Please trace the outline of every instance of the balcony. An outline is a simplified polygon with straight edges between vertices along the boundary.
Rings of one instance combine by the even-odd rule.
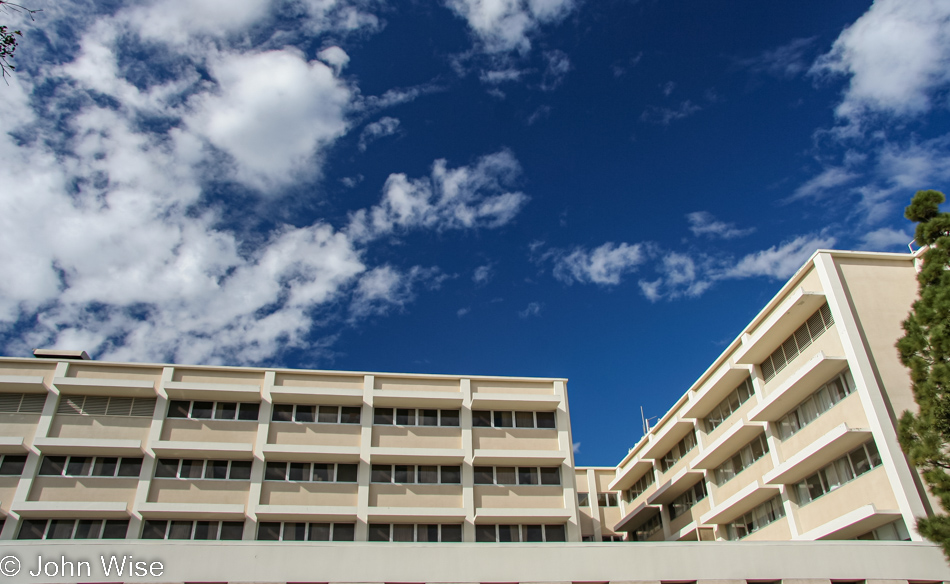
[[[756,480],[725,500],[720,502],[707,513],[701,517],[701,524],[727,524],[765,502],[778,495],[780,491],[779,487],[764,484],[762,480]]]
[[[662,506],[644,503],[642,503],[626,514],[612,529],[617,532],[626,531],[631,531],[660,513]]]
[[[275,445],[294,445],[307,446],[316,452],[321,446],[334,447],[351,447],[360,448],[362,426],[355,424],[328,424],[285,422],[272,422],[269,426],[269,432],[268,443]]]
[[[847,367],[847,359],[843,357],[834,357],[826,356],[824,352],[820,351],[803,364],[787,379],[779,386],[772,390],[764,400],[754,409],[749,414],[748,419],[752,421],[767,422],[778,420]]]
[[[669,480],[659,486],[653,494],[648,497],[647,502],[650,504],[669,504],[680,495],[695,486],[697,482],[704,480],[705,473],[703,470],[699,470],[688,468],[683,468]]]
[[[867,513],[867,506],[872,506],[876,510],[883,510],[884,515],[893,520],[898,508],[897,501],[884,468],[877,467],[806,504],[799,507],[796,513],[799,530],[804,534],[823,535],[824,539],[841,538],[853,528],[849,525],[844,525],[844,517],[859,520],[861,513]],[[886,524],[885,517],[874,519],[873,515],[864,522],[869,525],[877,521]],[[838,537],[831,537],[831,533],[838,533]],[[860,529],[854,526],[853,530]],[[872,529],[868,528],[863,533]]]
[[[795,540],[850,540],[901,518],[901,512],[894,510],[880,510],[873,504],[867,504],[833,519],[827,523],[823,524],[797,536]]]
[[[184,400],[233,401],[243,401],[247,402],[260,401],[261,393],[260,383],[231,383],[188,381],[166,381],[164,387],[169,399]]]
[[[261,489],[261,505],[273,507],[281,507],[285,513],[287,507],[326,508],[350,508],[355,515],[358,493],[358,485],[354,483],[306,482],[263,481]]]
[[[754,438],[764,432],[764,424],[747,422],[742,419],[712,443],[706,446],[705,450],[692,462],[691,468],[712,470],[718,467]]]
[[[643,477],[647,472],[651,472],[654,464],[654,460],[636,457],[628,461],[619,469],[617,475],[608,485],[608,490],[622,491],[628,489]]]
[[[317,459],[322,462],[359,462],[360,446],[335,446],[295,444],[264,444],[263,449],[264,458],[269,461],[292,462],[311,462]]]
[[[840,424],[817,440],[801,450],[764,476],[764,482],[771,485],[792,484],[796,483],[871,439],[871,432],[866,429],[852,429],[846,424]]]
[[[756,365],[768,356],[787,338],[819,308],[827,301],[824,293],[806,291],[802,288],[798,288],[787,297],[755,331],[751,336],[747,333],[742,335],[742,344],[733,355],[733,360],[735,364]]]
[[[462,486],[447,484],[370,484],[368,503],[370,507],[454,508],[462,509]]]
[[[72,438],[36,438],[32,444],[44,455],[120,456],[141,457],[143,453],[141,440],[114,439]]]
[[[690,393],[689,398],[682,411],[682,418],[702,419],[707,415],[731,393],[746,378],[750,376],[750,370],[746,367],[725,367],[695,392]]]

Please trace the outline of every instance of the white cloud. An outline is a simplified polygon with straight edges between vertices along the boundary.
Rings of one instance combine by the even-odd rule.
[[[536,302],[530,302],[524,310],[518,312],[518,316],[523,319],[525,319],[534,316],[538,316],[543,308],[543,304]]]
[[[461,318],[470,313],[471,309],[470,307],[465,307],[458,309],[456,313],[457,317]]]
[[[358,148],[362,151],[367,149],[368,144],[380,138],[394,134],[398,131],[400,124],[400,120],[389,116],[385,116],[376,121],[366,125],[360,135]]]
[[[530,37],[542,25],[557,22],[566,16],[576,6],[576,0],[446,0],[447,7],[466,20],[469,27],[478,40],[481,49],[489,53],[519,52],[526,53],[531,47]]]
[[[519,81],[526,72],[522,70],[512,67],[496,70],[485,70],[480,73],[480,80],[484,83],[495,85],[503,83]]]
[[[368,210],[361,210],[351,216],[348,232],[357,239],[367,240],[386,235],[398,229],[421,228],[440,230],[481,227],[495,228],[508,224],[529,200],[523,192],[508,190],[521,173],[520,165],[510,151],[502,151],[482,157],[473,165],[450,169],[445,160],[438,160],[434,163],[430,178],[410,179],[404,174],[391,174],[385,183],[382,203]]]
[[[700,111],[702,108],[688,100],[686,100],[676,107],[670,108],[655,106],[650,106],[640,115],[640,121],[662,125],[668,125],[673,121],[683,119]]]
[[[541,85],[541,90],[550,91],[555,89],[563,82],[564,78],[572,68],[570,60],[567,54],[559,50],[554,50],[550,51],[546,51],[543,55],[547,63]]]
[[[865,14],[842,32],[828,53],[818,59],[811,70],[815,74],[836,74],[850,76],[850,83],[835,113],[842,118],[857,118],[866,112],[881,112],[905,116],[924,113],[932,107],[932,94],[950,82],[950,4],[944,0],[876,0]]]
[[[493,269],[491,264],[486,264],[476,268],[473,273],[472,280],[477,284],[486,284],[493,277]]]
[[[816,37],[794,39],[788,43],[773,49],[767,50],[755,57],[737,60],[737,64],[756,73],[765,73],[776,77],[785,78],[794,77],[808,70],[809,66],[806,59],[806,55],[814,44]]]
[[[344,50],[337,46],[331,46],[319,51],[316,55],[317,58],[332,67],[336,75],[340,74],[343,68],[347,66],[350,60],[349,56]]]
[[[259,0],[156,0],[128,10],[122,15],[123,19],[133,24],[145,39],[180,45],[187,43],[197,36],[208,36],[222,37],[245,29],[255,22],[266,16],[270,8],[270,2]]]
[[[844,167],[829,167],[824,169],[821,173],[813,177],[797,188],[788,200],[796,200],[811,197],[818,197],[823,195],[830,189],[840,187],[860,177],[860,175]]]
[[[908,245],[914,238],[914,234],[910,232],[906,231],[889,228],[879,228],[879,229],[865,233],[862,237],[858,248],[873,251],[907,251]]]
[[[360,319],[373,315],[383,315],[393,308],[401,308],[415,299],[415,286],[420,283],[427,283],[432,287],[439,287],[441,272],[436,268],[422,268],[416,265],[407,272],[401,272],[388,264],[369,270],[361,276],[356,286],[350,306],[351,318]]]
[[[743,229],[737,229],[733,223],[726,223],[715,219],[711,213],[704,211],[700,211],[687,214],[686,216],[689,223],[691,232],[696,236],[706,235],[712,238],[732,239],[750,234],[755,231],[754,227]]]
[[[618,245],[608,242],[592,250],[577,248],[566,254],[559,252],[556,257],[553,274],[558,279],[568,284],[574,282],[607,285],[618,285],[623,275],[634,271],[647,260],[644,246],[640,244],[631,245],[626,243]]]
[[[717,279],[733,279],[760,276],[765,276],[777,279],[785,279],[791,276],[818,249],[827,249],[832,247],[836,241],[835,237],[822,235],[812,235],[810,236],[799,236],[780,245],[746,255],[733,265],[717,275]]]
[[[320,167],[311,160],[347,130],[346,115],[353,96],[353,91],[337,78],[329,67],[318,61],[308,62],[294,49],[252,54],[224,54],[211,62],[211,72],[219,84],[215,94],[203,93],[192,98],[190,105],[193,110],[186,118],[189,127],[232,156],[237,164],[237,176],[247,184],[263,190],[290,182],[300,174]]]

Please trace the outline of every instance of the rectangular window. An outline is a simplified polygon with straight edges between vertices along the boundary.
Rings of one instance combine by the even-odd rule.
[[[25,455],[17,455],[8,454],[0,456],[0,476],[19,476],[22,474],[27,458]]]
[[[727,538],[731,540],[736,540],[741,539],[754,532],[759,530],[785,516],[785,511],[781,500],[781,496],[777,496],[772,499],[758,506],[751,511],[740,517],[726,526]]]
[[[40,414],[44,409],[47,393],[0,393],[0,413],[19,413]]]
[[[657,533],[662,529],[662,519],[660,514],[658,514],[653,516],[631,532],[631,539],[635,541],[646,541]]]
[[[143,521],[141,539],[195,540],[239,540],[243,538],[244,521],[219,521],[163,520],[152,520]]]
[[[653,485],[655,481],[655,475],[652,467],[645,475],[638,480],[635,484],[625,491],[625,499],[628,503],[631,502],[645,492],[649,486]]]
[[[206,419],[251,421],[258,421],[260,404],[256,402],[222,402],[204,401],[170,400],[167,418]]]
[[[765,382],[769,381],[777,375],[788,364],[834,323],[828,304],[826,303],[821,307],[771,354],[760,365]]]
[[[665,473],[697,445],[695,431],[690,430],[690,432],[667,452],[661,459],[661,470]]]
[[[753,393],[751,378],[747,378],[733,390],[705,417],[704,422],[707,433],[711,433],[725,420],[748,400]]]
[[[293,522],[259,522],[257,540],[262,541],[354,541],[355,523],[315,523]]]
[[[742,448],[715,470],[715,482],[719,487],[747,468],[768,452],[768,444],[763,432]]]
[[[782,440],[789,438],[853,392],[855,388],[854,381],[848,369],[821,387],[782,418],[775,422],[777,426],[779,435]]]
[[[880,455],[872,439],[793,486],[799,503],[802,506],[862,475],[881,464]]]
[[[180,459],[158,459],[154,478],[204,479],[211,480],[250,480],[252,461],[227,461],[215,460],[211,461]]]
[[[426,426],[456,427],[460,426],[460,410],[454,410],[391,408],[374,408],[374,425]]]
[[[474,469],[474,483],[478,485],[561,485],[560,467],[504,467],[478,466]]]
[[[267,461],[265,468],[264,481],[313,482],[333,482],[350,483],[357,481],[358,464],[352,463],[312,463]]]
[[[695,504],[704,499],[707,495],[707,491],[705,485],[705,481],[699,481],[698,483],[676,498],[668,507],[669,515],[671,520],[682,515],[690,510]]]
[[[370,523],[368,533],[369,541],[392,542],[460,542],[462,535],[462,524],[392,524]]]
[[[566,542],[566,532],[564,524],[550,525],[509,525],[476,525],[476,542]]]
[[[473,427],[517,428],[521,429],[526,428],[556,429],[556,419],[555,412],[513,411],[494,411],[472,410]]]
[[[604,493],[598,493],[598,505],[601,507],[619,507],[618,495],[615,493],[609,492]]]
[[[423,484],[461,484],[461,466],[411,465],[387,465],[373,464],[371,471],[371,482],[378,483],[412,484],[416,483]]]
[[[65,415],[101,415],[131,417],[152,417],[156,406],[156,398],[133,398],[102,396],[63,395],[61,399],[56,414]]]
[[[60,456],[45,456],[41,462],[39,474],[43,476],[94,477],[138,477],[142,467],[142,458],[110,457]]]
[[[589,493],[583,492],[577,492],[578,502],[578,506],[582,507],[586,507],[590,506]]]
[[[25,519],[21,523],[16,539],[25,540],[52,539],[126,539],[129,520],[63,519]]]

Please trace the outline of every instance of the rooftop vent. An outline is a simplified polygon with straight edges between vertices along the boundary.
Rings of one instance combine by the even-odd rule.
[[[52,349],[33,349],[33,356],[37,358],[50,359],[63,359],[86,360],[90,360],[89,356],[85,351]]]

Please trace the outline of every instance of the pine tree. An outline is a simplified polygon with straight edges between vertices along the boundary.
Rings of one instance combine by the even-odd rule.
[[[950,513],[950,402],[950,268],[950,213],[939,211],[939,205],[945,201],[945,196],[936,190],[918,191],[905,211],[905,218],[918,223],[915,234],[917,245],[930,247],[922,254],[923,265],[918,275],[919,297],[902,326],[906,334],[896,343],[902,363],[910,369],[914,397],[918,407],[917,415],[905,410],[900,420],[899,437],[903,450],[920,471],[931,492],[939,501],[945,513],[917,520],[917,529],[922,536],[942,546],[946,557],[950,559]]]

